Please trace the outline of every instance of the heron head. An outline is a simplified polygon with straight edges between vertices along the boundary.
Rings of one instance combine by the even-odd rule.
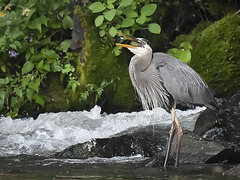
[[[132,45],[126,44],[122,44],[116,43],[116,45],[127,48],[133,53],[136,55],[141,56],[148,53],[152,53],[152,49],[151,48],[148,44],[148,41],[146,39],[142,38],[136,38],[126,35],[122,33],[119,33],[119,34],[128,39],[132,41],[133,42]]]

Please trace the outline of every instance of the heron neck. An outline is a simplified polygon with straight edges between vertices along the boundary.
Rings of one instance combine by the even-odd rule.
[[[135,68],[139,71],[145,71],[149,66],[152,60],[152,51],[151,53],[145,54],[137,57],[134,64],[135,64]]]

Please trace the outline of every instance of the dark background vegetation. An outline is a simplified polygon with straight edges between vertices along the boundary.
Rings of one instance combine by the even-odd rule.
[[[143,37],[149,40],[154,51],[166,52],[186,62],[196,70],[206,81],[216,94],[217,97],[230,97],[240,89],[240,76],[239,72],[240,62],[240,41],[240,19],[239,15],[240,3],[236,0],[151,0],[145,1],[141,0],[127,1],[101,0],[97,1],[105,6],[103,10],[99,10],[88,8],[96,1],[80,0],[75,1],[65,0],[52,1],[40,0],[2,0],[0,4],[0,106],[1,115],[14,117],[25,116],[35,116],[42,112],[52,112],[88,109],[97,104],[103,107],[104,112],[114,112],[140,110],[141,106],[135,95],[128,74],[128,64],[132,54],[126,50],[119,50],[113,43],[122,41],[116,34],[116,30],[137,37]],[[134,19],[133,24],[122,24],[123,20],[129,16],[129,12],[124,14],[117,14],[106,18],[105,14],[112,9],[119,9],[124,12],[127,8],[132,9],[131,13],[137,13],[138,17],[130,17]],[[143,12],[142,8],[149,4],[157,5],[156,10]],[[154,29],[148,28],[151,23],[159,24],[161,33],[157,27]],[[147,17],[144,21],[136,20],[143,14]],[[103,21],[95,21],[98,16],[104,16]]]

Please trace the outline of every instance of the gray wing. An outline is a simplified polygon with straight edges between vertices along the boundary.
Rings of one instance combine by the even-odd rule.
[[[164,53],[153,53],[153,63],[158,71],[158,73],[166,89],[173,97],[176,102],[177,103],[181,102],[187,104],[193,104],[204,105],[210,108],[214,109],[214,106],[216,106],[216,103],[207,85],[203,79],[189,66],[181,61],[175,58]]]

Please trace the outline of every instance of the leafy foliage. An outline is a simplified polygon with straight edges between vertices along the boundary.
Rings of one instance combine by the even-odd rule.
[[[96,104],[98,100],[101,96],[103,92],[105,87],[109,85],[114,83],[114,81],[112,78],[110,82],[108,82],[105,80],[102,81],[99,87],[97,85],[93,84],[87,84],[86,87],[87,90],[86,91],[81,93],[81,95],[79,99],[80,103],[82,101],[86,101],[87,99],[90,95],[91,94],[95,94],[95,102]]]
[[[70,45],[70,40],[62,39],[64,31],[73,28],[73,22],[69,15],[69,11],[67,7],[71,0],[46,1],[48,0],[12,0],[10,2],[6,0],[0,3],[1,10],[0,25],[0,81],[0,108],[2,113],[6,115],[17,116],[19,110],[27,101],[36,103],[43,107],[45,106],[45,101],[40,92],[43,83],[46,78],[48,73],[60,73],[60,77],[62,81],[65,76],[68,80],[67,88],[71,88],[74,93],[80,84],[77,79],[73,76],[75,69],[72,64],[72,53],[67,52]]]
[[[182,42],[179,46],[179,48],[172,48],[167,51],[167,55],[168,54],[188,64],[190,63],[191,59],[191,53],[192,47],[189,41],[184,41],[186,42]]]
[[[95,22],[95,26],[99,28],[99,36],[106,40],[116,36],[118,32],[122,32],[125,34],[129,35],[133,34],[136,30],[143,29],[143,28],[148,29],[150,33],[158,34],[161,32],[161,28],[159,24],[155,23],[151,23],[151,17],[157,9],[157,4],[146,1],[144,3],[140,0],[133,1],[133,0],[100,0],[91,4],[90,4],[89,8],[92,12],[96,14]],[[119,48],[121,47],[115,46],[112,52],[116,55],[120,54]]]

